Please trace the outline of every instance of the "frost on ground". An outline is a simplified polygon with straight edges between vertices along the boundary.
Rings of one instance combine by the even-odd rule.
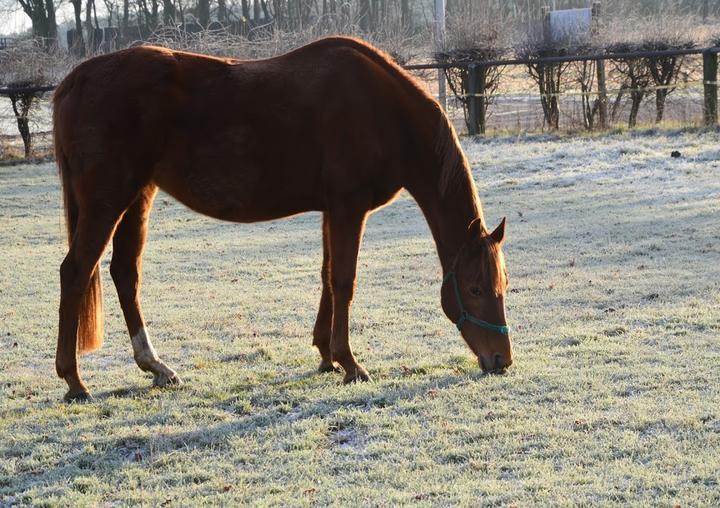
[[[574,504],[643,503],[694,505],[720,505],[720,133],[695,131],[568,138],[541,136],[465,141],[489,225],[508,215],[509,315],[515,330],[515,363],[507,376],[483,376],[439,304],[440,270],[430,233],[416,205],[406,195],[370,218],[359,264],[359,281],[351,328],[356,353],[377,382],[344,387],[338,375],[314,373],[320,357],[311,347],[311,331],[319,298],[320,230],[318,213],[254,226],[225,224],[193,214],[163,194],[157,198],[145,261],[144,310],[158,351],[187,383],[174,390],[149,389],[151,380],[135,366],[105,259],[106,346],[99,352],[82,358],[81,367],[97,402],[70,406],[59,402],[66,387],[54,374],[59,264],[66,250],[57,174],[53,165],[0,167],[1,246],[0,302],[0,503],[61,505],[244,503],[309,505],[342,504]]]

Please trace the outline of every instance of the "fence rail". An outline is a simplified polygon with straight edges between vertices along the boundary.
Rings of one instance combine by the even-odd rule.
[[[720,53],[720,47],[712,47],[708,48],[695,48],[668,50],[602,53],[555,56],[481,60],[475,60],[464,62],[442,62],[422,64],[414,64],[403,66],[407,70],[425,70],[459,68],[468,68],[472,65],[489,67],[521,65],[566,63],[578,61],[617,60],[625,59],[654,58],[678,56],[698,55],[707,53],[714,54]]]
[[[54,90],[58,85],[47,85],[45,86],[19,87],[4,87],[0,88],[0,96],[7,96],[25,94],[36,94],[50,92]]]
[[[482,77],[488,68],[493,67],[528,65],[542,66],[585,61],[596,61],[601,70],[598,74],[598,90],[594,92],[583,92],[582,95],[598,95],[601,99],[601,127],[606,127],[606,113],[607,94],[611,92],[605,89],[605,70],[599,63],[609,60],[631,60],[645,58],[650,59],[657,58],[702,55],[703,61],[703,79],[700,83],[704,90],[703,113],[705,125],[714,126],[718,124],[718,55],[720,47],[706,47],[704,48],[693,48],[646,51],[616,52],[503,59],[480,60],[461,62],[443,62],[406,65],[405,70],[462,69],[468,71],[468,85],[470,89],[463,97],[468,100],[468,128],[471,135],[482,133],[485,129],[485,99],[489,96],[484,89],[485,81]],[[669,89],[683,86],[682,84],[664,85],[642,89],[651,90]],[[542,93],[540,96],[547,98],[567,94],[563,92]]]

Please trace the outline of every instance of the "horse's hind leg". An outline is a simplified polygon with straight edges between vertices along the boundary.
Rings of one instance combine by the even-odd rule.
[[[110,270],[114,282],[130,336],[135,360],[142,371],[152,372],[154,376],[153,384],[157,386],[180,383],[180,378],[158,356],[149,338],[140,306],[140,291],[142,272],[142,255],[147,235],[149,214],[158,188],[151,184],[140,193],[137,199],[126,212],[116,230],[113,239],[113,252]]]
[[[83,301],[87,298],[90,287],[91,278],[98,267],[98,262],[108,242],[122,211],[95,213],[87,207],[79,211],[78,218],[69,251],[60,267],[61,293],[59,315],[59,330],[56,359],[57,374],[67,382],[69,390],[65,396],[66,401],[90,399],[90,394],[81,379],[78,366],[78,329],[80,325],[89,326],[87,321],[79,322]],[[84,335],[92,335],[102,333],[98,330],[82,330]],[[102,313],[100,309],[86,309],[82,312]],[[96,319],[102,319],[97,314]],[[96,326],[98,321],[92,321]]]
[[[323,214],[323,259],[321,275],[322,283],[322,293],[318,313],[313,332],[313,345],[317,347],[321,356],[321,362],[318,370],[321,372],[339,372],[339,370],[332,361],[332,356],[330,348],[332,329],[332,295],[330,285],[330,268],[329,223],[327,213]]]

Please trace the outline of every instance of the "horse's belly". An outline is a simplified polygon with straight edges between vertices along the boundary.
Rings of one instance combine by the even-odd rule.
[[[187,206],[200,213],[221,220],[244,223],[248,223],[266,221],[284,218],[310,211],[319,210],[320,208],[309,203],[310,202],[302,203],[300,202],[288,203],[278,206],[264,206],[260,205],[246,206],[239,205],[235,203],[228,203],[224,206],[209,206],[205,203],[189,203],[179,200]]]
[[[201,178],[188,181],[176,177],[171,179],[158,175],[154,182],[163,190],[190,208],[200,213],[217,219],[238,222],[255,222],[278,219],[309,211],[320,210],[322,206],[315,197],[300,189],[287,189],[247,182],[236,182],[226,178],[205,180]]]
[[[191,137],[188,133],[174,134],[168,146],[173,148],[163,154],[153,168],[153,178],[159,187],[192,209],[218,219],[239,222],[252,222],[276,219],[308,211],[319,210],[322,205],[319,193],[317,162],[295,146],[272,150],[262,150],[258,149],[262,128],[252,130],[243,124],[233,125],[217,125],[211,135]]]

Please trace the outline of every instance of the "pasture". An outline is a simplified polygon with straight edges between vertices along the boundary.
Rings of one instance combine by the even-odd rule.
[[[0,167],[0,505],[135,505],[194,506],[202,504],[313,505],[456,505],[639,504],[697,506],[720,503],[720,133],[693,130],[571,138],[540,135],[464,141],[489,226],[508,215],[506,255],[510,277],[509,320],[514,329],[515,363],[505,376],[483,376],[467,346],[439,308],[441,270],[429,230],[416,204],[405,194],[369,219],[359,262],[358,286],[351,319],[351,340],[357,355],[375,382],[343,387],[340,374],[316,374],[319,358],[311,334],[320,293],[321,238],[319,213],[246,226],[223,223],[194,214],[161,193],[155,203],[144,265],[143,307],[157,351],[185,381],[177,389],[150,389],[151,378],[136,367],[117,298],[103,257],[106,331],[104,348],[81,358],[81,368],[95,402],[69,405],[60,401],[67,387],[54,373],[60,263],[67,249],[55,164]]]

